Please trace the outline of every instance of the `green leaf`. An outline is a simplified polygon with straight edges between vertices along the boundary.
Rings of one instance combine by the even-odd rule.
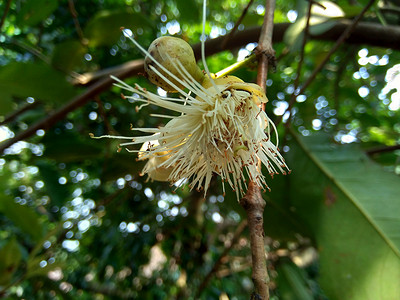
[[[47,259],[46,253],[42,255],[38,256],[29,259],[27,263],[26,275],[25,276],[26,278],[30,278],[38,276],[47,276],[49,271],[53,270],[57,268],[65,268],[65,263],[63,262],[55,262],[51,264],[47,263],[45,267],[40,267],[40,262],[42,261],[46,261]]]
[[[3,90],[2,95],[0,98],[0,116],[4,116],[6,115],[13,110],[14,103],[13,102],[11,94],[7,93],[4,91]]]
[[[18,243],[15,238],[11,238],[0,250],[0,286],[4,286],[10,283],[13,275],[16,270],[18,266],[22,256]]]
[[[26,63],[14,62],[5,66],[0,69],[0,90],[3,90],[0,94],[0,101],[7,99],[7,95],[11,95],[21,97],[32,97],[37,98],[43,101],[48,101],[52,103],[58,103],[63,102],[71,98],[75,95],[75,90],[72,85],[66,81],[65,75],[53,69],[48,65],[41,63]]]
[[[111,45],[115,44],[121,36],[121,27],[133,29],[142,28],[147,30],[153,27],[153,25],[148,18],[142,14],[136,13],[129,9],[124,10],[110,11],[104,10],[99,13],[90,20],[84,30],[85,37],[89,39],[89,46],[94,47],[98,46]]]
[[[311,11],[311,14],[309,22],[309,32],[314,35],[318,35],[323,33],[329,30],[337,23],[336,19],[344,16],[343,12],[339,6],[332,2],[323,0],[318,2],[326,8],[326,10],[317,4],[313,4]],[[287,44],[291,51],[296,51],[300,50],[302,44],[304,33],[305,28],[307,23],[307,12],[300,14],[296,22],[289,26],[284,35],[283,40]]]
[[[58,69],[67,72],[71,71],[80,66],[83,65],[84,59],[84,55],[87,51],[87,48],[80,43],[79,41],[75,40],[70,40],[62,42],[56,45],[53,52],[52,61],[51,61],[53,66]]]
[[[45,184],[46,190],[51,200],[52,205],[56,205],[56,206],[60,207],[66,203],[66,199],[69,195],[69,191],[65,185],[61,185],[58,180],[61,177],[56,166],[50,163],[46,160],[39,160],[41,161],[36,161],[36,165],[39,169],[42,178]]]
[[[180,18],[179,19],[181,22],[194,23],[198,22],[200,18],[199,19],[200,15],[199,14],[200,10],[196,2],[197,1],[177,0],[176,3],[180,14]]]
[[[58,0],[26,0],[21,2],[21,9],[17,15],[16,21],[18,26],[33,26],[47,18],[58,6]]]
[[[333,145],[327,136],[319,135],[303,138],[294,135],[294,139],[290,144],[291,149],[287,156],[288,165],[294,170],[290,176],[291,191],[290,198],[295,211],[311,230],[318,246],[320,257],[320,284],[330,299],[351,299],[355,300],[376,299],[384,300],[400,299],[400,286],[395,278],[400,278],[400,202],[399,198],[400,190],[399,177],[384,170],[373,162],[355,145]]]
[[[292,262],[287,259],[283,259],[285,260],[279,263],[276,270],[278,274],[277,283],[278,284],[280,300],[313,300],[314,298],[310,289],[308,285],[307,278],[305,272]]]
[[[66,132],[61,135],[47,135],[42,139],[42,143],[46,146],[44,154],[45,154],[46,158],[54,159],[58,162],[62,162],[66,163],[71,162],[82,162],[87,159],[92,159],[100,157],[103,155],[103,148],[104,143],[91,139],[88,134],[86,138],[82,137],[75,134],[71,134]]]
[[[12,198],[8,196],[2,195],[0,198],[0,213],[2,213],[9,219],[13,222],[15,226],[19,227],[22,231],[30,236],[33,240],[37,241],[42,237],[43,233],[43,228],[39,220],[39,215],[34,212],[34,210],[27,206],[18,204],[14,202]]]

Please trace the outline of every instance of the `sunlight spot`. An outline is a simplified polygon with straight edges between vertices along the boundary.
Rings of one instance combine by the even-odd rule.
[[[167,96],[167,92],[163,89],[160,87],[158,87],[157,90],[158,95],[162,96],[160,97],[165,97]]]
[[[265,11],[265,9],[263,5],[258,5],[256,9],[257,14],[259,15],[263,15]]]
[[[129,222],[126,227],[127,231],[130,233],[134,232],[138,230],[138,225],[135,223]]]
[[[294,23],[296,20],[298,15],[297,11],[293,10],[289,10],[287,14],[287,19],[288,17],[289,22]]]
[[[1,142],[7,139],[14,137],[14,134],[8,127],[4,126],[0,126],[0,142]]]
[[[313,119],[312,121],[312,125],[314,130],[320,130],[322,125],[322,121],[319,119]]]
[[[62,243],[62,247],[66,249],[66,250],[70,252],[74,252],[78,251],[79,247],[79,241],[75,240],[64,240]]]
[[[360,58],[361,57],[362,58],[367,56],[368,54],[368,49],[364,48],[360,50],[359,50],[358,54]]]
[[[357,140],[356,137],[350,134],[346,134],[341,137],[341,142],[344,143],[352,143],[356,141]]]
[[[222,217],[218,212],[214,212],[212,215],[212,220],[216,223],[221,223],[223,222],[223,218]]]
[[[98,115],[97,114],[97,113],[93,111],[89,113],[89,119],[92,120],[96,120]]]
[[[172,20],[174,21],[169,22],[166,24],[166,28],[169,34],[172,35],[173,35],[180,32],[181,28],[180,29],[180,25],[176,20]]]
[[[289,105],[286,101],[278,101],[275,103],[276,107],[273,111],[275,115],[280,116],[284,114]]]
[[[90,227],[90,222],[87,220],[82,220],[78,222],[78,227],[79,231],[84,232],[86,232]]]
[[[145,188],[144,193],[145,194],[147,198],[151,199],[155,198],[154,197],[153,191],[149,188]]]
[[[300,103],[306,101],[307,97],[304,95],[298,95],[296,98],[296,102]]]
[[[370,91],[369,91],[368,87],[364,86],[363,86],[358,89],[358,93],[360,96],[360,97],[364,98],[368,96]]]

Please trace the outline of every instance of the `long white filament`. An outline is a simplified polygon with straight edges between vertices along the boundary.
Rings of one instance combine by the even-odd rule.
[[[202,24],[202,28],[201,47],[201,52],[202,60],[206,73],[215,89],[218,94],[220,92],[213,79],[212,78],[207,65],[205,57],[205,43],[206,37],[205,33],[206,15],[206,4],[207,0],[203,0],[203,9]]]

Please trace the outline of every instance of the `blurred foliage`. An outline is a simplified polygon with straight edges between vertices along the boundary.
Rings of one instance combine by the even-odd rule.
[[[160,119],[147,117],[153,113],[163,114],[162,109],[147,107],[137,113],[134,104],[119,97],[120,90],[113,87],[97,95],[46,131],[38,130],[35,135],[6,149],[0,161],[0,295],[12,299],[193,299],[203,299],[249,299],[252,291],[250,249],[246,231],[242,233],[204,289],[198,289],[226,247],[230,246],[235,230],[244,219],[244,213],[231,190],[223,197],[220,179],[214,178],[207,197],[186,187],[176,190],[167,183],[149,182],[139,174],[144,164],[125,151],[117,152],[118,140],[91,140],[88,133],[130,135],[129,127],[153,127],[162,125]],[[286,113],[282,120],[290,126],[290,131],[278,123],[282,151],[293,173],[268,180],[273,192],[264,194],[267,204],[265,215],[266,247],[271,278],[271,299],[399,299],[400,230],[399,199],[400,150],[364,155],[369,149],[398,145],[400,141],[400,55],[398,51],[365,45],[344,44],[332,57],[303,95],[298,96],[290,117]],[[121,35],[120,27],[130,28],[140,43],[146,47],[159,35],[177,35],[192,44],[199,42],[201,33],[201,1],[166,0],[156,1],[109,0],[105,1],[5,0],[0,3],[0,14],[5,16],[0,33],[0,140],[7,140],[40,121],[90,87],[71,84],[80,74],[93,73],[142,57],[139,51]],[[307,5],[307,1],[277,0],[274,22],[295,22],[287,32],[283,42],[273,45],[279,59],[276,72],[270,72],[267,84],[267,113],[273,120],[284,114],[294,90]],[[228,34],[249,1],[209,1],[206,28],[211,38]],[[309,40],[306,45],[300,82],[304,82],[335,42]],[[399,1],[380,1],[365,15],[365,21],[399,26]],[[209,70],[216,72],[250,53],[254,44],[208,57]],[[255,0],[238,30],[262,25],[265,1]],[[337,0],[335,4],[342,16],[350,18],[358,14],[367,1]],[[312,30],[321,34],[338,21],[330,15],[315,15]],[[256,68],[244,68],[235,73],[246,81],[255,81]],[[137,83],[152,91],[158,91],[142,75],[125,80],[130,84]]]

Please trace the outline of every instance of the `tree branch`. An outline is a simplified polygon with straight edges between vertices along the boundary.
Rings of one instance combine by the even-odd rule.
[[[360,44],[385,48],[391,48],[395,50],[400,50],[400,26],[383,26],[378,23],[366,22],[359,22],[351,33],[346,42],[350,44]],[[206,41],[206,55],[211,55],[219,52],[223,50],[227,50],[242,47],[248,43],[257,42],[261,31],[261,27],[254,27],[242,31],[238,31],[232,39],[227,42],[225,48],[221,48],[221,44],[225,37],[223,36],[210,40]],[[341,20],[329,30],[319,35],[313,35],[311,34],[307,37],[310,39],[332,41],[336,41],[352,22],[351,20]],[[283,41],[283,37],[286,31],[292,23],[280,23],[274,24],[273,39],[273,43],[278,43]],[[200,44],[198,43],[193,46],[196,57],[199,57],[200,53]]]
[[[260,189],[261,188],[251,181],[249,183],[247,194],[240,200],[240,204],[245,210],[247,215],[250,237],[252,260],[252,278],[254,285],[255,292],[254,297],[256,299],[265,300],[269,300],[269,287],[268,289],[269,278],[267,270],[266,258],[264,242],[264,233],[263,216],[264,208],[266,204],[261,194]]]
[[[246,212],[250,237],[252,260],[252,278],[254,285],[254,291],[250,299],[269,300],[269,278],[266,261],[264,234],[264,225],[263,218],[264,208],[266,204],[261,194],[261,189],[257,184],[250,180],[246,195],[240,200],[240,204]],[[275,52],[272,46],[272,41],[274,22],[275,0],[266,0],[264,20],[261,31],[256,52],[259,55],[258,60],[258,65],[257,84],[265,90],[268,71],[268,66],[275,63]],[[265,109],[263,102],[262,109]],[[258,166],[261,168],[260,161]]]
[[[43,120],[33,125],[25,131],[17,135],[13,138],[5,141],[0,145],[0,153],[16,142],[30,137],[39,129],[50,127],[63,118],[71,111],[85,104],[92,97],[107,89],[112,84],[112,80],[108,78],[111,73],[122,79],[143,72],[143,60],[136,60],[87,76],[83,77],[78,80],[80,84],[88,84],[95,80],[104,76],[106,78],[90,86],[85,92],[73,99],[62,108],[56,111]],[[400,50],[400,27],[392,26],[383,26],[375,23],[365,22],[360,22],[353,30],[346,42],[353,44],[363,44],[367,45]],[[226,48],[221,49],[221,44],[225,37],[223,36],[210,40],[206,41],[206,55],[211,55],[221,51],[241,47],[249,43],[257,41],[261,31],[261,27],[257,27],[237,32],[232,40],[227,41]],[[351,22],[346,19],[337,24],[330,30],[320,35],[310,35],[309,38],[328,40],[337,40],[346,29]],[[280,23],[274,25],[273,38],[274,43],[281,42],[285,32],[292,23]],[[196,58],[200,58],[200,43],[193,46]]]
[[[223,48],[225,47],[227,42],[233,37],[237,30],[237,29],[245,16],[249,8],[252,4],[254,0],[250,0],[246,7],[243,11],[241,15],[237,21],[236,22],[233,28],[230,32],[225,38],[222,43],[221,46]]]
[[[366,153],[370,156],[372,156],[376,154],[387,152],[391,152],[400,149],[400,145],[396,145],[392,146],[387,146],[379,147],[367,150]]]
[[[11,3],[12,0],[8,0],[5,4],[4,11],[0,21],[0,33],[2,29],[2,27],[4,23],[10,7]]]
[[[247,220],[243,220],[237,227],[233,237],[230,242],[229,246],[227,246],[219,257],[214,264],[212,268],[205,277],[200,285],[198,290],[197,293],[196,299],[200,298],[201,295],[204,289],[205,288],[212,277],[219,269],[224,259],[232,248],[237,242],[237,241],[245,228],[247,224]]]
[[[310,84],[311,84],[318,74],[329,60],[332,54],[344,43],[346,39],[348,39],[355,28],[365,13],[371,6],[376,0],[370,0],[369,2],[363,9],[360,13],[354,20],[346,29],[340,36],[334,45],[319,64],[313,71],[311,75],[307,79],[304,83],[299,91],[295,90],[289,102],[288,107],[282,115],[277,118],[276,124],[280,123],[282,119],[286,112],[288,112],[290,118],[290,113],[297,97],[297,96],[302,94]],[[290,125],[289,121],[286,126]]]
[[[106,77],[89,87],[86,91],[74,98],[68,103],[48,116],[48,117],[36,123],[31,126],[26,130],[17,134],[14,138],[7,140],[0,144],[0,154],[7,148],[17,142],[27,138],[35,134],[37,130],[42,129],[47,129],[52,127],[56,123],[66,117],[68,113],[85,104],[96,95],[110,87],[114,81],[110,77]],[[116,73],[115,75],[121,79],[123,79],[143,71],[143,60],[138,60],[132,61],[129,63],[131,68],[127,68],[122,71]]]

